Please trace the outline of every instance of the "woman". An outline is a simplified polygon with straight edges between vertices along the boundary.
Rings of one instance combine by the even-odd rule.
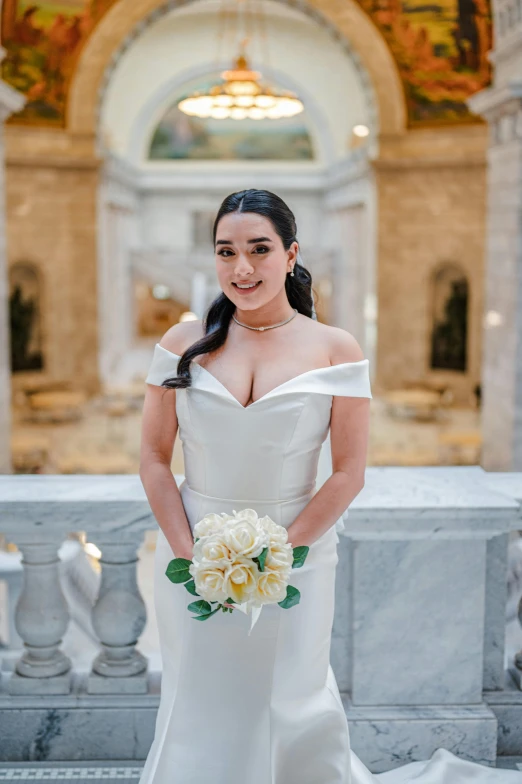
[[[295,219],[287,205],[272,192],[252,189],[232,194],[223,201],[214,224],[216,271],[222,292],[209,308],[205,320],[180,323],[170,329],[155,348],[144,405],[140,475],[159,528],[156,552],[155,601],[163,665],[161,698],[153,741],[139,784],[396,784],[414,780],[420,784],[510,784],[521,779],[515,771],[498,771],[463,761],[441,749],[428,762],[412,763],[384,774],[372,775],[351,750],[346,717],[329,659],[340,517],[363,487],[368,437],[370,387],[368,362],[355,339],[344,330],[321,324],[314,319],[310,274],[299,261]],[[301,602],[288,610],[267,604],[249,635],[250,618],[238,611],[216,614],[203,623],[196,623],[187,609],[190,594],[164,576],[168,564],[174,557],[193,559],[193,527],[205,514],[237,511],[248,507],[286,527],[290,545],[310,547],[304,566],[293,571],[291,583],[301,591]],[[316,493],[317,466],[322,444],[330,433],[332,473]],[[174,440],[178,432],[183,445],[185,479],[178,490],[170,469]]]

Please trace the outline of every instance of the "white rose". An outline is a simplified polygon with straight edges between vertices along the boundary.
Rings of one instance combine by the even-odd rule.
[[[231,552],[237,555],[252,558],[259,556],[263,549],[269,545],[269,537],[267,533],[253,522],[246,519],[240,519],[236,522],[230,522],[225,528],[222,533],[222,539]]]
[[[288,532],[286,528],[276,523],[268,515],[263,517],[259,518],[259,523],[264,530],[270,535],[271,542],[276,542],[284,544],[288,541]]]
[[[221,532],[199,538],[193,547],[193,561],[200,563],[207,563],[224,568],[232,562],[232,553],[223,540]]]
[[[258,577],[256,590],[253,598],[255,599],[257,603],[264,604],[275,603],[281,601],[286,597],[288,581],[288,576],[285,571],[268,569],[265,569],[265,571],[260,573]]]
[[[256,510],[250,508],[246,508],[237,512],[233,509],[233,516],[228,516],[232,519],[240,520],[246,520],[250,522],[255,525],[259,519]]]
[[[232,565],[228,567],[225,573],[225,591],[228,597],[232,598],[236,603],[242,603],[248,600],[256,590],[258,573],[256,564],[248,558],[239,557],[237,557]]]
[[[214,533],[221,529],[225,521],[221,514],[210,513],[206,515],[199,521],[195,524],[193,531],[194,538],[200,538]]]
[[[293,547],[288,543],[271,542],[269,550],[265,563],[265,566],[270,569],[291,573],[293,561]]]
[[[228,597],[226,586],[225,570],[212,565],[202,564],[200,565],[190,565],[189,570],[194,578],[195,586],[198,594],[204,599],[211,602],[216,601],[221,602],[225,601]]]

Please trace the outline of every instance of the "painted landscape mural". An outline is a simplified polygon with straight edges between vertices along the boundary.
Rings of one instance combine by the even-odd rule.
[[[489,84],[491,75],[486,53],[491,47],[491,17],[489,0],[357,0],[383,33],[397,62],[404,86],[410,125],[429,125],[473,120],[465,104],[466,98]],[[4,0],[2,10],[2,43],[8,52],[1,69],[3,78],[27,96],[27,106],[12,122],[65,125],[68,87],[82,45],[99,20],[115,0]]]
[[[404,86],[410,125],[445,123],[472,119],[464,102],[470,96],[490,83],[492,70],[486,55],[492,44],[492,24],[489,0],[376,0],[358,0],[381,30],[397,62]]]
[[[238,122],[232,119],[213,120],[187,116],[177,106],[177,102],[195,91],[205,92],[219,82],[219,74],[215,79],[195,80],[186,84],[183,93],[179,95],[161,119],[151,138],[148,154],[149,160],[175,160],[188,159],[211,160],[310,160],[315,157],[312,140],[308,132],[309,119],[306,110],[297,116],[278,120],[245,120]],[[279,84],[272,82],[274,89],[281,89]]]
[[[112,4],[113,0],[42,0],[36,3],[29,0],[4,0],[2,11],[2,44],[8,53],[2,65],[2,78],[27,96],[26,108],[12,121],[64,125],[68,84],[82,45],[98,21]]]

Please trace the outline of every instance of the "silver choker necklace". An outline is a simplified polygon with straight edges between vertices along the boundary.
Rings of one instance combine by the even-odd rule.
[[[284,325],[294,318],[298,311],[296,308],[293,308],[294,314],[287,319],[277,324],[267,326],[255,327],[239,322],[233,314],[232,316],[235,322],[239,325],[253,330],[262,331]]]

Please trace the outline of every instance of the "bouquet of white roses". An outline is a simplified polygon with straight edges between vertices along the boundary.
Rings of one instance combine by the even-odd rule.
[[[194,527],[195,544],[193,550],[193,559],[175,558],[168,564],[166,575],[173,583],[183,583],[191,595],[202,597],[187,606],[197,620],[206,620],[219,611],[231,612],[235,609],[252,613],[251,631],[259,616],[263,605],[277,603],[285,610],[299,603],[300,591],[289,583],[291,569],[303,566],[310,547],[304,546],[293,548],[288,542],[287,530],[267,516],[259,517],[254,509],[246,508],[231,515],[212,513],[205,515]]]

